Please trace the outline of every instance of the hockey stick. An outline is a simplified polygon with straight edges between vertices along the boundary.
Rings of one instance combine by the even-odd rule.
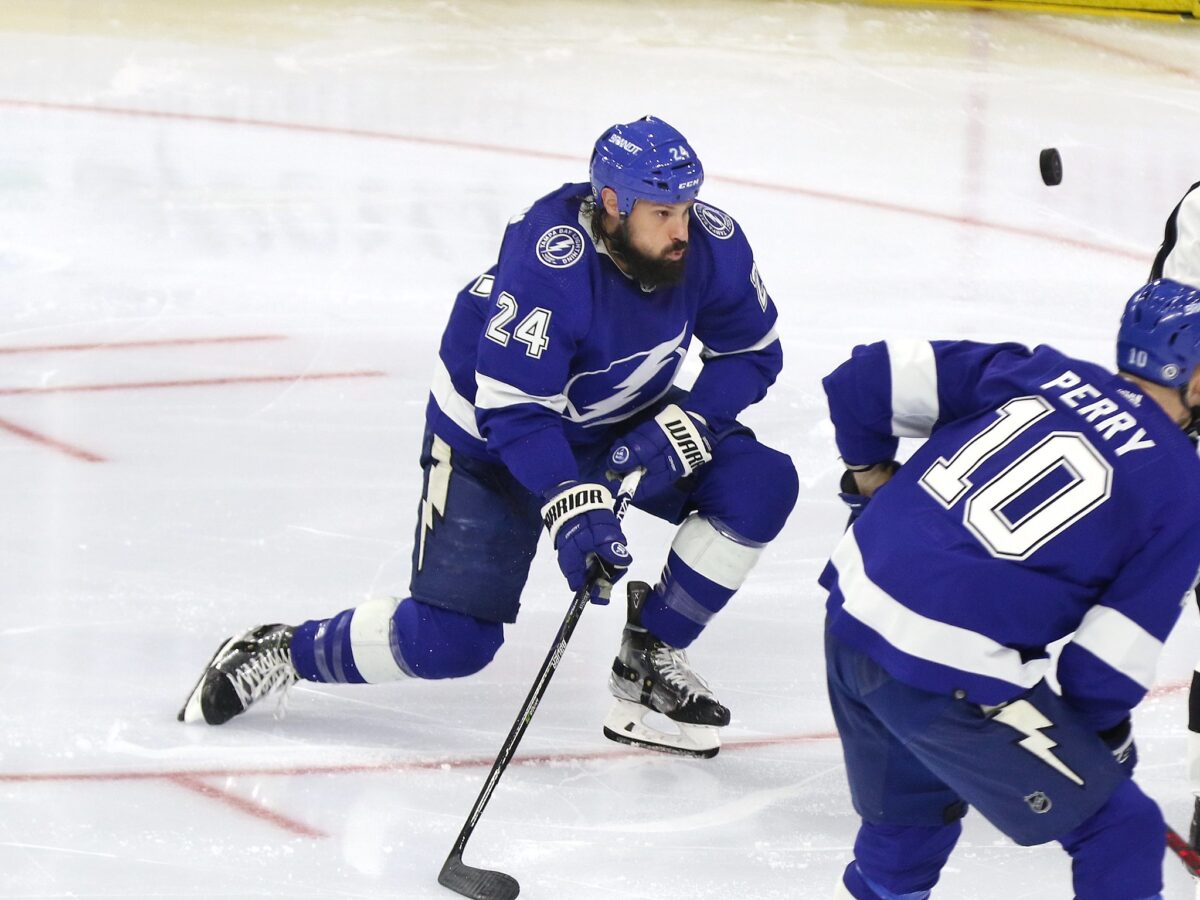
[[[501,872],[473,867],[464,863],[462,857],[466,845],[498,782],[529,725],[540,701],[565,652],[567,644],[589,599],[590,589],[596,577],[595,571],[590,569],[588,580],[574,596],[549,652],[478,796],[438,876],[439,884],[474,900],[512,900],[518,896],[521,887],[515,878]],[[644,470],[638,469],[625,476],[620,485],[614,507],[618,521],[624,517]]]
[[[1166,832],[1166,842],[1169,849],[1174,852],[1193,877],[1200,878],[1200,821],[1200,797],[1195,797],[1193,807],[1193,815],[1190,830],[1190,840],[1186,840],[1168,825]]]
[[[1175,854],[1192,876],[1200,878],[1200,853],[1194,848],[1180,835],[1168,826],[1166,833],[1166,844]]]

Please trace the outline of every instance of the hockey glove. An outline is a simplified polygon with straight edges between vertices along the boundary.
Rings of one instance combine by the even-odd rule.
[[[591,483],[567,482],[545,493],[546,504],[540,512],[558,556],[559,566],[572,590],[578,591],[593,573],[595,577],[590,590],[591,603],[608,604],[612,585],[624,575],[631,561],[619,520],[613,510],[614,497],[607,486]]]
[[[860,517],[872,497],[861,492],[854,474],[876,468],[872,466],[865,469],[859,468],[849,468],[842,474],[839,486],[839,498],[846,504],[850,511],[846,525],[847,529]],[[877,486],[875,490],[892,477],[901,465],[897,463],[892,461],[879,466],[887,465],[889,469],[883,475],[883,481]]]
[[[1132,776],[1135,767],[1137,763],[1137,752],[1132,733],[1131,718],[1128,717],[1115,726],[1099,733],[1100,737],[1113,753],[1114,758],[1128,776]]]
[[[713,435],[703,420],[687,412],[674,403],[666,407],[651,420],[635,428],[614,443],[608,453],[608,469],[619,476],[640,467],[645,469],[645,473],[637,493],[643,497],[653,496],[663,491],[680,479],[689,475],[712,459]]]

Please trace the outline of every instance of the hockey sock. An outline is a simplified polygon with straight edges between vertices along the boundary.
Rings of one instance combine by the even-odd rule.
[[[302,679],[319,682],[379,683],[407,676],[432,679],[466,676],[477,672],[491,661],[503,641],[503,626],[413,600],[375,599],[328,619],[307,621],[296,629],[291,645],[292,661]]]
[[[293,635],[290,647],[293,665],[302,679],[319,682],[362,683],[366,680],[360,673],[355,663],[351,646],[350,626],[355,609],[343,611],[329,619],[307,621],[298,627]]]
[[[1162,892],[1165,821],[1157,805],[1139,789],[1132,780],[1124,780],[1100,810],[1059,841],[1072,858],[1073,882],[1076,896],[1097,900],[1156,900]]]
[[[855,867],[865,883],[883,900],[923,900],[936,884],[943,868],[961,833],[961,822],[937,826],[904,826],[873,823],[863,821],[855,842]],[[847,877],[846,885],[853,887]]]
[[[843,877],[843,884],[855,900],[927,900],[931,892],[927,890],[898,894],[890,891],[863,875],[856,862],[851,862],[845,871]]]
[[[740,536],[717,520],[694,514],[681,525],[673,542],[661,580],[647,598],[641,614],[641,624],[656,637],[675,647],[686,648],[701,632],[713,615],[721,609],[743,583],[762,551],[764,545]]]

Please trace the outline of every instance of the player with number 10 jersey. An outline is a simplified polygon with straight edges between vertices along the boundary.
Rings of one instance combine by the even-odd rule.
[[[861,511],[837,546],[820,582],[828,589],[827,651],[830,692],[862,828],[839,895],[865,899],[927,896],[959,833],[958,821],[969,803],[1020,844],[1059,840],[1073,857],[1076,895],[1094,900],[1142,900],[1159,896],[1165,825],[1157,808],[1129,778],[1134,762],[1130,713],[1154,682],[1156,660],[1200,568],[1200,464],[1192,441],[1200,399],[1200,292],[1163,280],[1138,291],[1126,308],[1118,340],[1119,374],[1044,347],[950,341],[880,343],[856,348],[851,358],[824,380],[838,447],[849,470],[842,488],[862,490],[851,506]],[[1061,693],[1049,689],[1049,644],[1068,637],[1055,670]],[[901,467],[893,464],[900,436],[926,439]]]

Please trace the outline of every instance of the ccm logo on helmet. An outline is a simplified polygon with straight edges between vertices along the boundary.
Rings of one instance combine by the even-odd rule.
[[[642,148],[625,138],[615,133],[609,136],[609,142],[633,154],[637,154],[642,152]]]
[[[679,191],[698,186],[701,182],[698,178],[682,182],[678,185]]]

